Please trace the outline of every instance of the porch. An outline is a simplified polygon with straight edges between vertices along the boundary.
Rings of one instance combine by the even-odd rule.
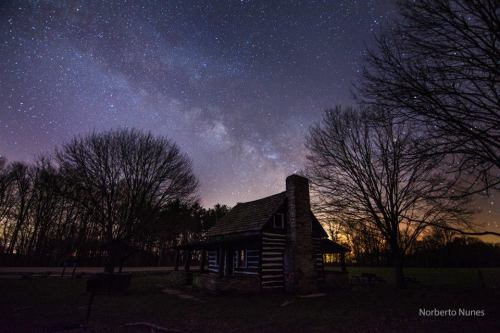
[[[176,248],[176,257],[173,275],[175,280],[190,285],[194,288],[218,294],[223,293],[254,293],[260,291],[260,278],[258,272],[258,248],[260,244],[258,235],[247,235],[243,236],[206,241],[194,242]],[[256,252],[253,257],[249,257],[250,250]],[[242,248],[246,251],[241,253]],[[239,257],[240,253],[244,256]]]
[[[253,273],[257,274],[258,266],[258,251],[260,251],[260,238],[258,233],[249,233],[243,235],[227,236],[223,238],[192,242],[187,244],[176,247],[176,253],[174,270],[178,271],[182,260],[185,271],[190,271],[193,258],[198,261],[200,272],[206,272],[217,273],[219,277],[230,276],[240,273]],[[245,253],[237,254],[238,250],[242,250],[255,252],[251,258]]]
[[[330,290],[342,288],[347,288],[349,285],[349,274],[347,271],[345,256],[349,250],[348,248],[328,239],[323,239],[321,242],[321,247],[324,259],[328,257],[334,261],[333,259],[337,259],[337,265],[328,265],[329,260],[325,260],[323,264],[329,268],[324,270],[323,275],[323,279],[320,284],[320,288],[326,290]]]

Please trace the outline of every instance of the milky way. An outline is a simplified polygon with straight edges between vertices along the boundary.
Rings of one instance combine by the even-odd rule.
[[[253,199],[283,190],[285,176],[302,168],[305,154],[303,139],[310,125],[319,120],[323,111],[337,104],[351,103],[351,82],[359,72],[365,46],[373,42],[373,35],[393,12],[392,1],[208,1],[202,2],[180,1],[59,1],[2,1],[0,15],[0,153],[10,160],[32,161],[37,154],[51,151],[75,135],[118,127],[137,127],[174,140],[190,157],[201,183],[199,194],[205,206],[219,202],[229,204]]]

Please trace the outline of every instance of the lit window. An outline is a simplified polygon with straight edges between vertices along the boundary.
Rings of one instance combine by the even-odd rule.
[[[246,250],[236,250],[235,253],[236,258],[237,258],[236,262],[237,268],[246,268],[247,266],[247,255]]]
[[[284,229],[285,224],[284,221],[284,214],[280,214],[282,213],[274,215],[274,220],[273,227],[277,229]]]

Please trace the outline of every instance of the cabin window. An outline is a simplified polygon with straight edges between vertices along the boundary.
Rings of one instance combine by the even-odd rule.
[[[284,221],[284,214],[279,213],[274,215],[274,220],[273,227],[277,229],[284,229],[285,224]]]
[[[247,251],[244,249],[240,250],[236,250],[235,252],[236,260],[236,267],[239,268],[246,268],[247,266]]]

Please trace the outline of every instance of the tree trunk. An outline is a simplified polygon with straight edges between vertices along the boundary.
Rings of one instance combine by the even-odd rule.
[[[104,272],[109,273],[113,273],[114,271],[114,261],[112,257],[108,254],[106,260],[104,270]]]
[[[403,272],[403,257],[399,246],[398,237],[398,233],[393,233],[391,236],[391,242],[390,242],[392,258],[392,263],[394,270],[394,278],[396,287],[401,288],[405,288],[405,280]]]
[[[399,288],[404,288],[405,286],[405,281],[403,269],[403,263],[402,256],[398,248],[397,250],[393,250],[393,259],[394,277],[396,285]]]
[[[125,262],[125,258],[121,258],[120,260],[119,271],[117,272],[122,273],[122,270]]]
[[[23,225],[24,221],[23,219],[19,218],[16,221],[16,223],[11,239],[7,252],[7,253],[12,254],[13,254],[18,238],[19,233],[22,225]]]
[[[105,263],[104,272],[109,273],[113,273],[114,271],[115,265],[115,261],[114,250],[112,247],[113,239],[112,226],[113,226],[112,222],[108,217],[108,222],[106,225],[106,240],[104,244],[107,244],[106,255],[106,259]]]

